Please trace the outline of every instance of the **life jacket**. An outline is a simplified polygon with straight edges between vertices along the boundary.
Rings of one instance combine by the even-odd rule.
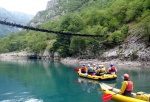
[[[101,68],[98,68],[97,71],[97,73],[102,73]]]
[[[93,70],[90,66],[90,68],[88,68],[88,72],[93,72]]]
[[[131,81],[127,81],[128,85],[126,87],[125,91],[132,91],[133,89],[132,90],[133,86],[133,83]]]
[[[103,72],[106,72],[106,68],[104,67],[102,68]]]
[[[93,69],[94,72],[96,69],[96,67],[91,68]]]
[[[86,72],[86,67],[84,66],[81,67],[81,72]]]
[[[108,71],[111,72],[116,72],[116,68],[114,67],[110,67],[112,68]]]

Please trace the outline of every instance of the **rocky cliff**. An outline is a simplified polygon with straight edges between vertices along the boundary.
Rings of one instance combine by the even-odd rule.
[[[33,26],[34,27],[43,23],[49,20],[52,20],[61,16],[69,12],[71,12],[78,9],[79,8],[83,6],[81,5],[83,5],[90,0],[86,0],[76,1],[72,2],[71,0],[49,0],[46,7],[46,10],[42,11],[39,11],[33,19],[30,24],[30,26]],[[67,5],[67,3],[70,7],[65,6]],[[64,1],[65,3],[66,5],[64,5]]]
[[[64,8],[60,5],[59,4],[60,0],[51,0],[49,1],[48,2],[46,8],[47,9],[43,11],[39,11],[33,19],[30,24],[30,26],[33,26],[34,27],[43,23],[46,21],[54,19],[59,17],[63,15],[66,11],[62,9]]]

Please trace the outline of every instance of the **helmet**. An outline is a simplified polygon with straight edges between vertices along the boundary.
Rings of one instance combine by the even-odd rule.
[[[89,64],[86,66],[90,67],[90,64]]]
[[[128,79],[127,80],[129,79],[129,75],[128,74],[124,74],[124,79]]]
[[[110,67],[114,66],[114,64],[110,64]]]
[[[95,66],[95,64],[92,65]]]
[[[99,65],[100,68],[102,68],[102,65]]]
[[[85,66],[85,64],[82,65]]]

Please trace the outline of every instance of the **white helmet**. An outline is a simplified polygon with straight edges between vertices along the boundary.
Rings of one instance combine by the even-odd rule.
[[[86,66],[90,67],[90,64],[89,64]]]
[[[99,65],[100,69],[102,66],[103,65]]]

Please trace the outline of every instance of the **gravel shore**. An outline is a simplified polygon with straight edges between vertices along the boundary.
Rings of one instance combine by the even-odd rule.
[[[68,58],[64,58],[66,59],[61,59],[61,62],[67,64],[80,64],[78,65],[87,64],[92,64],[101,65],[99,64],[107,65],[107,66],[111,63],[112,63],[116,66],[126,66],[128,68],[129,67],[140,68],[144,69],[144,68],[148,69],[146,68],[150,69],[150,62],[146,62],[132,61],[122,61],[117,59],[109,61],[103,61],[95,59],[80,59]]]
[[[108,66],[109,66],[110,63],[112,63],[116,66],[126,66],[128,68],[132,67],[146,69],[150,69],[150,62],[146,61],[148,62],[133,61],[122,61],[118,59],[114,59],[110,61],[104,61],[96,59],[82,59],[72,58],[68,57],[68,58],[61,59],[61,61],[59,62],[66,64],[74,65],[78,64],[76,65],[89,64],[94,64],[98,65],[102,64]],[[0,60],[7,61],[22,60],[26,60],[29,55],[27,52],[21,52],[19,53],[14,53],[0,54]]]

